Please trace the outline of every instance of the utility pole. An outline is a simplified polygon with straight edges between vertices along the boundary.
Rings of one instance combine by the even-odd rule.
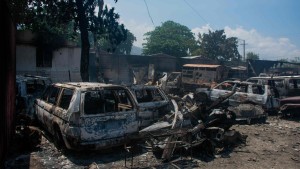
[[[243,49],[244,55],[244,61],[246,61],[245,51],[246,45],[245,41],[244,39],[242,44],[243,46],[244,51]]]
[[[243,52],[244,62],[246,60],[245,57],[245,44],[246,46],[245,40],[241,40],[244,42],[240,45],[243,45]]]

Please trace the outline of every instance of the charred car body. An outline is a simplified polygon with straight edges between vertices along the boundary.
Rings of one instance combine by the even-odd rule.
[[[134,85],[130,87],[130,88],[137,100],[139,109],[138,116],[141,120],[139,126],[141,127],[145,127],[151,124],[156,121],[163,116],[168,113],[172,110],[172,104],[169,99],[163,91],[157,86],[138,85]]]
[[[248,82],[232,81],[225,81],[212,88],[206,89],[197,89],[197,92],[201,92],[205,93],[210,100],[214,101],[220,97],[229,93],[234,92],[232,96],[230,96],[226,102],[231,106],[236,107],[231,110],[236,113],[237,119],[245,120],[245,119],[249,120],[253,118],[259,118],[263,117],[263,118],[267,116],[267,112],[277,111],[279,107],[279,99],[274,96],[271,92],[270,86],[266,85],[262,85]],[[258,105],[263,108],[263,111],[260,107],[259,111],[256,111],[257,107],[249,106],[245,106],[245,104]]]
[[[154,154],[157,158],[161,158],[165,161],[169,161],[172,157],[173,153],[178,149],[189,152],[193,149],[197,149],[197,153],[201,152],[209,156],[213,156],[215,151],[214,148],[218,146],[222,147],[222,144],[230,144],[234,142],[243,141],[242,137],[238,132],[229,129],[235,122],[235,114],[232,112],[225,109],[213,109],[219,106],[219,104],[229,97],[230,95],[222,97],[215,101],[209,107],[207,105],[205,96],[201,93],[193,94],[191,93],[177,100],[178,105],[174,103],[174,112],[171,113],[164,116],[163,120],[159,121],[148,127],[140,130],[140,134],[146,139],[146,143],[151,147]],[[171,102],[175,102],[173,98]],[[234,140],[233,142],[227,140]]]
[[[273,88],[275,95],[280,98],[291,97],[300,95],[300,76],[267,76],[265,77],[252,77],[246,80],[246,81],[264,85],[268,85],[272,88]]]
[[[36,98],[40,97],[43,92],[50,83],[51,85],[51,79],[47,77],[40,76],[26,75],[17,75],[16,78],[16,114],[19,115],[23,115],[27,116],[33,120],[34,118],[34,111],[33,107],[34,101]]]
[[[298,116],[300,115],[299,111],[300,105],[300,96],[296,96],[294,97],[288,97],[280,100],[280,109],[279,114],[283,115],[284,116],[289,116],[287,115],[294,116]]]
[[[49,86],[40,99],[36,99],[35,106],[35,111],[38,119],[41,123],[54,137],[55,143],[59,146],[64,146],[69,149],[81,150],[82,149],[101,149],[125,143],[129,135],[134,135],[134,133],[138,132],[139,124],[137,116],[137,109],[138,109],[136,101],[129,89],[123,86],[98,83],[88,83],[82,82],[80,83],[56,83]]]
[[[182,79],[182,72],[173,72],[169,74],[165,82],[164,81],[162,87],[165,92],[168,93],[172,93],[181,94],[183,92]]]

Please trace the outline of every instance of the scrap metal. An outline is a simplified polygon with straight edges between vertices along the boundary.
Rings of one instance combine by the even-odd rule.
[[[181,101],[175,102],[173,99],[172,102],[175,106],[174,110],[170,115],[166,115],[164,119],[140,131],[140,134],[152,148],[157,157],[161,158],[165,161],[171,161],[174,152],[178,149],[182,149],[190,151],[194,148],[201,147],[204,152],[208,155],[213,155],[215,151],[214,147],[221,144],[225,139],[230,140],[229,136],[236,137],[238,134],[233,130],[229,130],[231,126],[235,123],[235,114],[227,109],[214,109],[235,92],[229,94],[218,99],[214,103],[207,107],[206,98],[199,94],[189,94],[184,96]],[[171,120],[172,116],[174,120]]]

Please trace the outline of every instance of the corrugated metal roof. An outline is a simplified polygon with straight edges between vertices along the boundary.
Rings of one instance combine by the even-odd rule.
[[[238,66],[236,67],[230,67],[231,69],[236,70],[246,70],[248,69],[244,66]]]
[[[219,67],[222,65],[217,65],[203,64],[186,64],[182,66],[185,67],[200,67],[215,68]]]
[[[164,58],[168,58],[177,59],[175,58],[177,57],[173,56],[167,54],[161,53],[156,53],[158,54],[147,55],[150,57],[157,57]]]
[[[183,59],[190,59],[203,58],[202,56],[188,56],[184,57],[180,57]]]

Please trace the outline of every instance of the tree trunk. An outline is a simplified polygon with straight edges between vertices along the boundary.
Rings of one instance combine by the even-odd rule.
[[[88,35],[88,22],[83,5],[83,1],[81,0],[76,0],[77,12],[79,20],[79,28],[81,35],[81,59],[80,72],[83,83],[89,81],[89,53],[90,45]]]

